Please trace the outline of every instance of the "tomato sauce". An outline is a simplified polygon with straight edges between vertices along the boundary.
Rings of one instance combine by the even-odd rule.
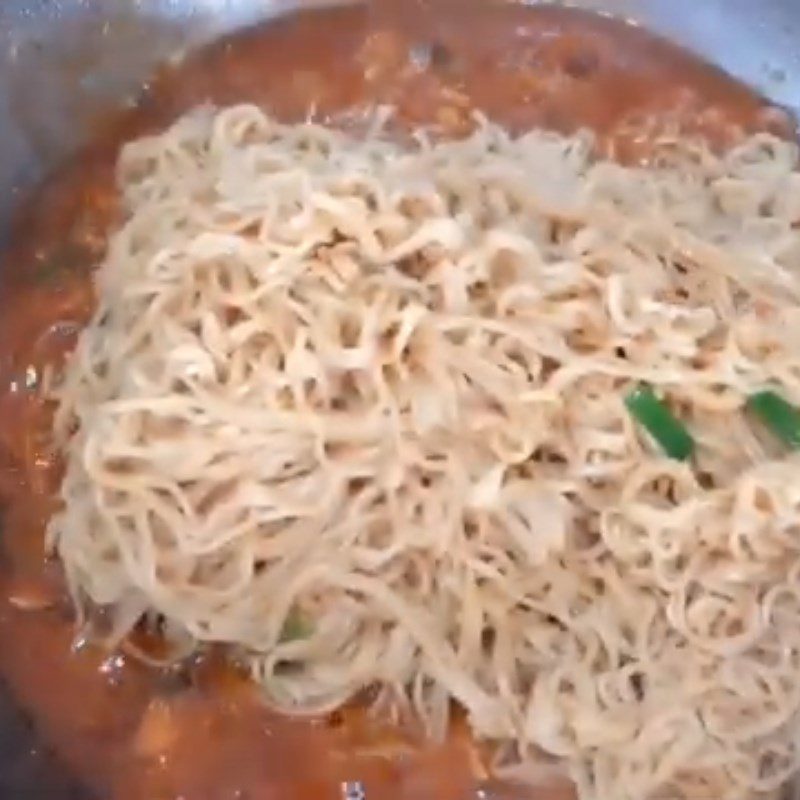
[[[97,796],[114,800],[348,800],[503,800],[525,796],[489,777],[481,755],[458,725],[445,744],[423,744],[413,731],[393,729],[355,709],[317,720],[287,720],[265,710],[254,687],[214,652],[181,669],[159,670],[144,666],[125,652],[112,653],[75,640],[76,628],[58,566],[45,558],[43,533],[60,477],[49,434],[51,412],[40,391],[46,370],[62,360],[92,309],[91,267],[102,257],[106,236],[116,219],[114,164],[121,142],[163,125],[199,103],[257,102],[286,121],[312,116],[344,125],[375,102],[394,105],[400,124],[435,124],[448,136],[465,132],[476,109],[517,131],[539,125],[567,132],[586,126],[597,134],[597,147],[625,161],[646,158],[653,133],[672,125],[724,147],[744,131],[769,128],[786,134],[790,120],[726,75],[636,27],[584,13],[557,8],[494,7],[454,15],[381,17],[357,7],[305,12],[241,33],[161,70],[137,106],[112,118],[85,150],[46,182],[19,213],[0,288],[0,495],[3,507],[0,574],[0,673],[47,743]],[[563,782],[542,787],[535,795],[540,800],[566,800],[573,791]]]

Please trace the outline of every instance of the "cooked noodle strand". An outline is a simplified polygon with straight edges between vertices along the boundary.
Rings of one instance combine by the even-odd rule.
[[[163,133],[127,145],[118,165],[126,216],[96,274],[98,308],[59,381],[56,429],[67,455],[62,508],[48,531],[80,603],[121,610],[126,627],[141,613],[160,614],[185,641],[230,643],[249,662],[270,703],[290,713],[325,713],[374,686],[380,702],[413,708],[433,736],[445,735],[453,699],[464,708],[475,736],[496,746],[497,768],[521,775],[545,754],[562,759],[585,800],[741,798],[778,789],[800,760],[800,462],[745,414],[747,396],[767,386],[800,405],[800,182],[793,145],[758,135],[720,157],[691,142],[663,141],[648,166],[623,166],[596,158],[590,138],[532,132],[516,139],[484,119],[463,141],[437,141],[423,131],[406,142],[387,133],[383,114],[362,138],[315,124],[282,125],[252,106],[193,112]],[[668,462],[629,417],[623,399],[640,380],[652,383],[697,442],[692,464]],[[282,635],[293,615],[309,622],[307,636]]]

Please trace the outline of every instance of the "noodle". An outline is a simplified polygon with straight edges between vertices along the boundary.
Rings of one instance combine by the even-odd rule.
[[[463,141],[436,141],[423,132],[403,143],[376,124],[361,138],[313,124],[281,125],[253,106],[196,110],[162,134],[128,144],[118,165],[126,216],[96,274],[98,308],[58,382],[56,429],[67,458],[61,509],[48,534],[82,607],[105,607],[160,615],[185,638],[233,644],[274,706],[297,715],[336,709],[367,687],[379,687],[378,704],[415,711],[433,737],[445,735],[453,700],[465,709],[474,736],[495,746],[502,768],[523,775],[541,755],[561,758],[584,800],[736,798],[779,789],[800,761],[800,462],[743,413],[747,396],[768,385],[800,404],[800,179],[793,145],[759,135],[719,157],[695,142],[663,140],[649,165],[632,167],[599,160],[587,136],[568,138],[537,131],[515,138],[483,119]],[[666,460],[625,411],[624,396],[641,380],[655,385],[692,432],[698,446],[692,465]]]

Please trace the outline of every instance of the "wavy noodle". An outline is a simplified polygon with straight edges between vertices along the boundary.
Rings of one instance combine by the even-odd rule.
[[[380,706],[414,710],[434,736],[445,735],[453,699],[465,709],[475,737],[495,745],[502,768],[523,775],[541,753],[561,758],[584,798],[736,798],[776,790],[797,767],[800,699],[800,465],[742,413],[746,395],[768,384],[800,404],[800,182],[793,145],[760,135],[719,157],[695,142],[663,141],[650,165],[633,168],[596,159],[589,136],[567,138],[535,131],[516,139],[483,119],[464,140],[438,142],[423,133],[401,142],[375,124],[364,138],[311,124],[281,125],[253,106],[194,112],[163,133],[126,146],[118,166],[127,216],[96,275],[98,306],[59,382],[56,430],[68,456],[62,506],[48,532],[77,597],[94,606],[158,613],[196,642],[229,642],[248,660],[270,703],[290,713],[322,713],[375,686]],[[666,461],[629,419],[622,398],[641,379],[655,384],[692,430],[699,446],[692,466]],[[303,635],[285,635],[292,618],[306,622]]]

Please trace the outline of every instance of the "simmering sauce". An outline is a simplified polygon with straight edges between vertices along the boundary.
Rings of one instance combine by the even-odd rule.
[[[92,308],[91,266],[101,259],[107,232],[116,220],[114,164],[120,144],[202,103],[257,102],[287,121],[311,115],[345,125],[375,103],[394,105],[400,124],[434,124],[447,136],[465,132],[476,109],[517,131],[539,125],[567,132],[584,126],[596,132],[598,148],[625,160],[646,158],[653,133],[672,126],[725,147],[744,131],[767,128],[786,133],[787,119],[729,77],[635,27],[579,12],[552,8],[497,7],[439,18],[411,18],[389,27],[361,8],[354,7],[298,14],[225,40],[160,72],[137,107],[113,119],[95,142],[43,186],[19,216],[0,287],[0,492],[4,509],[0,575],[0,672],[21,704],[34,718],[43,738],[99,797],[120,800],[330,800],[365,796],[371,800],[495,800],[527,796],[489,777],[481,755],[458,726],[445,744],[422,744],[412,730],[392,729],[354,709],[321,720],[286,720],[265,710],[254,687],[212,651],[180,669],[160,670],[142,665],[127,651],[111,653],[75,640],[76,628],[58,567],[45,559],[43,535],[60,469],[49,442],[50,409],[39,392],[43,369],[62,360]],[[542,800],[572,797],[568,784],[553,782],[534,794]]]

